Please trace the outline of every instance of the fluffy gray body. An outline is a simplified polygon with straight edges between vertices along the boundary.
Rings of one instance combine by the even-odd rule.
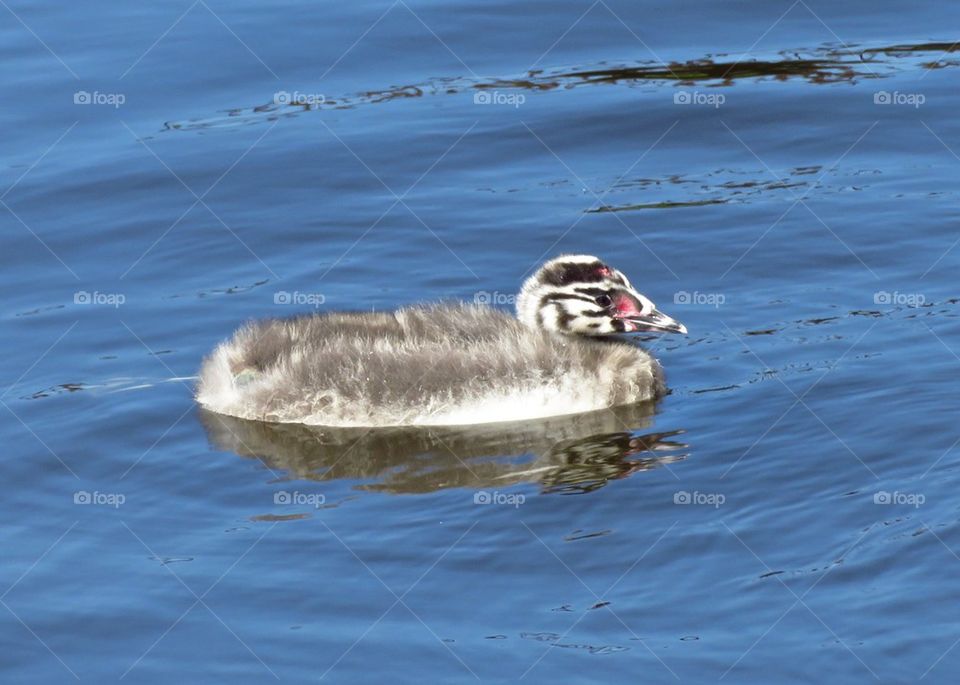
[[[647,352],[617,335],[646,330],[686,333],[684,326],[657,310],[651,301],[633,288],[625,275],[590,255],[566,255],[549,261],[524,282],[517,300],[517,318],[489,307],[459,303],[415,306],[388,313],[329,313],[249,323],[215,349],[202,365],[196,399],[211,411],[246,419],[337,427],[436,426],[516,421],[585,412],[652,399],[665,392],[661,367]]]
[[[243,327],[204,360],[196,398],[212,411],[248,419],[334,426],[455,425],[527,419],[581,412],[651,399],[664,391],[661,367],[646,351],[627,341],[560,335],[531,328],[505,313],[482,305],[441,304],[407,308],[387,313],[333,313],[253,322]]]

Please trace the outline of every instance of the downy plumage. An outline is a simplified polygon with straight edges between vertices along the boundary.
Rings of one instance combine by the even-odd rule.
[[[665,392],[661,367],[649,353],[626,339],[605,336],[642,331],[686,332],[684,326],[656,310],[652,302],[634,289],[624,275],[592,256],[566,255],[547,262],[524,283],[516,302],[517,318],[489,306],[461,303],[419,305],[381,313],[328,313],[252,322],[242,327],[202,363],[196,400],[211,411],[247,419],[332,426],[459,425],[520,420],[583,412],[652,399]]]

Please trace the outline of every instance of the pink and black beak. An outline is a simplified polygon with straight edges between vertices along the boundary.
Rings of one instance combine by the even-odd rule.
[[[613,319],[623,324],[624,332],[666,332],[686,334],[687,330],[683,324],[657,310],[652,302],[636,291],[624,289],[617,292],[612,298]]]

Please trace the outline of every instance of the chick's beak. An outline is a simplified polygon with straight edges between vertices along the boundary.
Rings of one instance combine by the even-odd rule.
[[[668,332],[686,334],[687,330],[683,324],[664,314],[657,309],[648,307],[648,311],[644,313],[644,304],[639,294],[623,292],[620,297],[615,299],[615,310],[614,317],[623,321],[627,332]]]
[[[634,331],[656,331],[686,334],[687,330],[683,324],[655,309],[645,315],[630,317],[625,320],[634,327]]]

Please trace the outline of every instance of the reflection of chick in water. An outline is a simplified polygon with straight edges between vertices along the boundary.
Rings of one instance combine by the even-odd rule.
[[[496,488],[523,482],[539,483],[548,491],[586,491],[601,487],[608,481],[686,458],[684,443],[669,440],[682,431],[641,435],[633,432],[648,425],[655,406],[651,402],[584,414],[505,424],[489,424],[458,428],[336,429],[248,421],[201,410],[201,417],[212,443],[219,449],[262,460],[270,467],[288,471],[292,478],[317,480],[350,479],[370,481],[361,488],[398,493],[414,493],[454,487]]]

